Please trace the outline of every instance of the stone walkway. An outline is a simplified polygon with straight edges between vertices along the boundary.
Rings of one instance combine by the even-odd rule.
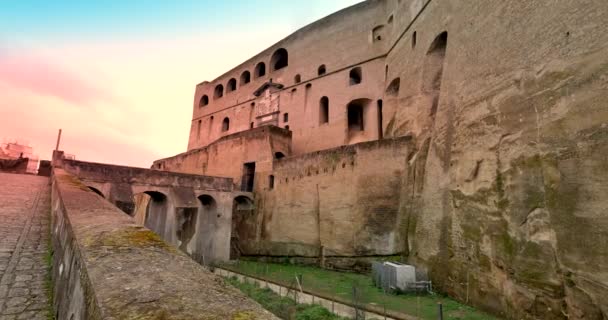
[[[0,320],[28,319],[39,320],[47,319],[47,314],[50,309],[45,288],[45,278],[47,274],[47,266],[45,259],[48,248],[50,213],[50,189],[48,178],[29,175],[5,174],[0,172]]]

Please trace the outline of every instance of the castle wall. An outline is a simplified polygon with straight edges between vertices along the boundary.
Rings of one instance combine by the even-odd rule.
[[[407,171],[407,158],[410,141],[409,137],[356,144],[304,155],[285,158],[274,162],[274,188],[256,189],[256,214],[249,219],[257,220],[257,233],[239,235],[246,255],[293,256],[317,257],[322,246],[326,256],[346,256],[393,255],[403,251],[404,242],[399,231],[401,221],[399,213],[402,178]]]
[[[232,178],[236,189],[241,189],[243,173],[243,164],[255,162],[257,172],[268,172],[272,170],[272,162],[277,152],[287,156],[291,154],[291,136],[289,132],[279,128],[267,126],[227,136],[204,148],[198,149],[168,158],[155,161],[152,167],[158,169],[187,173],[227,177]]]
[[[387,85],[395,77],[400,77],[400,89],[396,97],[385,98],[385,136],[413,133],[418,151],[409,182],[415,192],[409,201],[414,209],[404,213],[409,226],[407,235],[411,261],[429,269],[431,277],[441,290],[512,318],[527,317],[561,319],[566,314],[573,318],[605,318],[608,312],[599,302],[608,295],[607,258],[608,222],[605,216],[605,195],[608,176],[605,168],[607,111],[605,107],[608,85],[604,78],[608,61],[608,6],[603,1],[539,1],[532,3],[495,1],[450,3],[433,0],[386,58],[389,68]],[[435,93],[430,75],[436,59],[426,54],[442,31],[448,32],[440,89]],[[411,48],[413,31],[417,33],[417,47]],[[434,97],[439,102],[433,107]]]
[[[294,133],[294,152],[298,154],[320,150],[345,144],[345,107],[352,100],[366,97],[375,101],[381,97],[384,74],[383,56],[390,44],[390,37],[396,28],[388,24],[387,5],[391,2],[379,1],[368,1],[336,13],[303,28],[211,82],[203,82],[196,87],[188,150],[204,147],[223,136],[250,129],[251,123],[255,121],[253,104],[259,103],[259,99],[253,95],[254,91],[269,80],[286,86],[280,94],[281,119],[279,126],[288,126]],[[271,57],[279,47],[287,50],[289,63],[287,67],[271,72]],[[319,99],[326,95],[330,100],[330,124],[320,125],[318,117]],[[362,67],[363,80],[359,85],[349,86],[349,71],[355,67]],[[257,79],[253,76],[254,68],[260,61],[266,64],[266,75]],[[377,135],[373,128],[376,120],[370,118],[369,133],[361,141],[374,139]],[[245,70],[252,73],[251,82],[244,85],[240,85],[240,76]],[[237,80],[237,90],[226,93],[227,82],[232,78]],[[214,88],[220,84],[224,87],[224,96],[214,100]],[[230,131],[221,131],[223,118],[230,118]],[[201,108],[199,104],[203,95],[209,97],[209,104]],[[323,64],[327,72],[319,77],[317,68]],[[315,137],[332,135],[333,139],[320,141]],[[289,113],[289,122],[282,121],[282,113]],[[382,32],[373,32],[378,26],[382,26]],[[295,76],[300,75],[301,82],[296,83]]]
[[[333,15],[295,33],[212,83],[198,85],[196,98],[247,67],[250,71],[261,56],[268,58],[278,47],[288,48],[290,65],[271,76],[278,83],[301,71],[303,83],[279,90],[280,110],[278,125],[292,131],[291,157],[275,161],[262,150],[265,165],[256,170],[255,210],[241,236],[244,254],[317,257],[324,251],[328,256],[355,257],[400,253],[419,268],[425,269],[439,290],[505,317],[554,319],[575,318],[604,319],[608,312],[601,302],[608,294],[608,222],[605,215],[608,174],[606,168],[608,111],[605,106],[608,89],[606,78],[608,62],[608,5],[603,1],[499,1],[469,2],[373,0]],[[225,115],[235,119],[235,131],[248,130],[259,98],[227,94],[222,101],[200,108],[195,101],[193,124],[213,118],[218,127]],[[366,128],[362,134],[349,133],[347,104],[363,99]],[[208,137],[190,140],[190,153],[181,160],[189,167],[207,161],[195,156],[203,147],[223,135],[217,126]],[[319,100],[323,96],[330,98],[329,124],[319,124]],[[213,157],[235,163],[235,147],[248,148],[234,143],[231,148],[217,149]],[[363,82],[349,87],[348,74],[353,66],[362,66]],[[342,71],[327,63],[328,75],[313,78],[318,65],[335,58]],[[383,44],[362,41],[364,35],[382,35]],[[165,170],[185,170],[167,159]],[[301,43],[305,58],[290,54]],[[242,168],[233,168],[230,176],[242,175]],[[275,185],[272,191],[266,183],[273,174]],[[386,21],[384,28],[369,32],[382,21]],[[382,122],[378,112],[378,100],[382,101]],[[315,55],[327,49],[334,55]],[[289,113],[289,122],[283,122],[283,113]],[[259,87],[265,80],[260,80],[251,87]]]

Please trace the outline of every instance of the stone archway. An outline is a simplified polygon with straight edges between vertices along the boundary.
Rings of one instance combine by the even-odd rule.
[[[252,218],[255,212],[255,208],[253,200],[246,196],[238,196],[233,199],[230,247],[230,260],[237,259],[244,254],[243,246],[246,242],[250,242],[255,240],[256,227],[255,222]]]

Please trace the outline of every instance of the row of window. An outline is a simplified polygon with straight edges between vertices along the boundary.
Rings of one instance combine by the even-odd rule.
[[[354,85],[362,83],[362,72],[361,67],[356,67],[351,69],[349,73],[349,85]],[[233,78],[228,81],[227,90],[229,92],[236,90],[236,79]],[[215,87],[215,98],[222,97],[223,95],[223,85],[220,84]],[[199,107],[207,106],[209,102],[209,98],[207,95],[203,95],[199,103]],[[241,77],[241,86],[243,83],[243,81],[249,82],[249,71],[245,71]],[[321,75],[325,74],[326,70],[325,65],[321,65],[318,70],[318,74]],[[301,83],[301,77],[298,73],[294,78],[294,83]],[[263,65],[262,61],[258,66],[261,64]]]
[[[273,53],[270,63],[272,72],[288,66],[288,53],[286,49],[280,48]],[[227,93],[237,90],[237,82],[236,78],[231,78],[226,85],[226,91],[223,84],[218,84],[214,89],[213,99],[217,99],[223,97],[224,91]],[[255,67],[253,77],[256,79],[266,75],[266,64],[263,62],[259,62]],[[244,70],[240,76],[240,87],[251,82],[251,74],[248,70]],[[209,104],[209,97],[204,94],[199,103],[200,108]]]

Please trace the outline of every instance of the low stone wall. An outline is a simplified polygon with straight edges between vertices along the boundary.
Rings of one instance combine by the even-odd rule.
[[[29,159],[27,158],[20,158],[18,159],[0,159],[0,172],[11,173],[25,174],[27,172],[27,168]]]
[[[55,167],[52,180],[52,239],[53,257],[54,307],[57,319],[257,319],[276,319],[273,315],[174,248],[165,243],[153,232],[136,224],[134,220],[91,191],[73,176]]]

